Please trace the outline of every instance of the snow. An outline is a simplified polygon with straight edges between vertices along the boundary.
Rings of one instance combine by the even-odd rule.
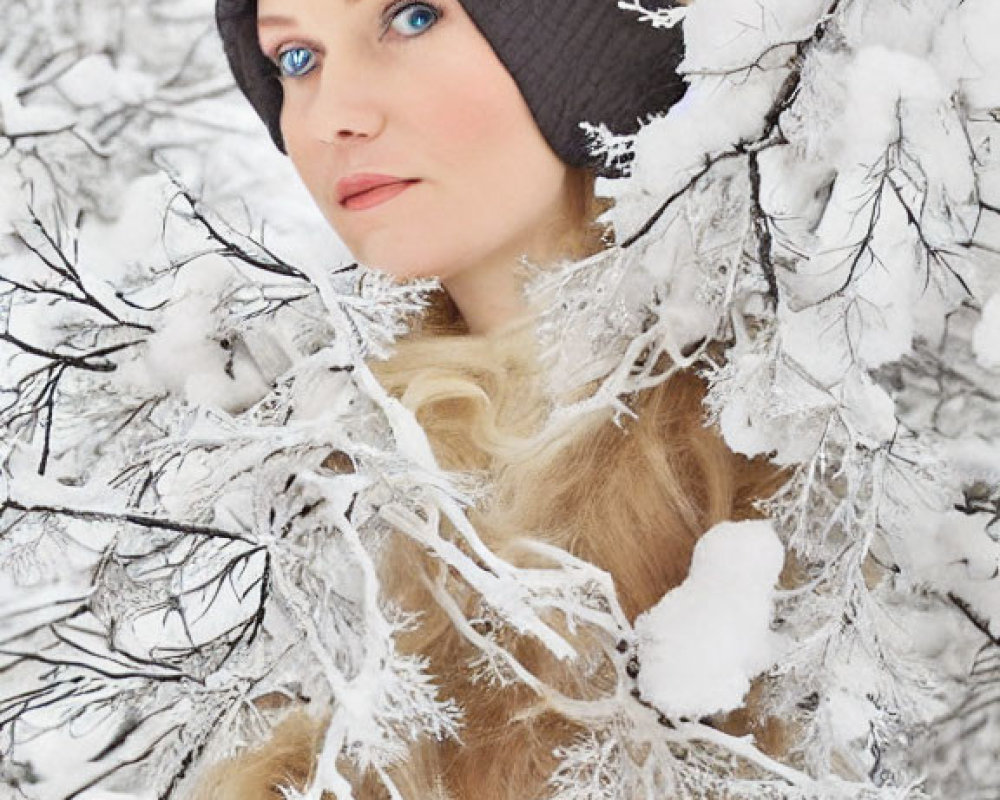
[[[989,626],[993,636],[1000,637],[1000,593],[995,586],[995,578],[1000,570],[1000,535],[996,532],[991,534],[986,526],[989,517],[985,515],[966,515],[955,510],[913,519],[912,546],[906,553],[908,571],[916,580],[924,583],[945,595],[953,593],[969,604]]]
[[[142,276],[142,266],[165,256],[164,243],[164,220],[166,205],[176,189],[162,172],[138,177],[127,183],[120,195],[115,197],[116,207],[105,209],[109,216],[96,218],[81,230],[79,246],[80,261],[88,265],[88,274],[115,284],[137,282]]]
[[[13,231],[14,222],[20,217],[24,218],[24,197],[21,181],[17,175],[8,170],[0,169],[0,254],[3,254],[3,238]]]
[[[79,800],[152,800],[153,794],[144,794],[112,792],[98,789],[89,791],[79,795]]]
[[[75,121],[74,115],[66,109],[55,105],[36,105],[28,107],[21,104],[15,96],[0,93],[0,114],[4,119],[5,134],[12,137],[23,136],[28,134],[43,135],[72,127]],[[5,74],[0,69],[0,86],[9,86],[16,85],[15,77]]]
[[[670,717],[698,717],[735,708],[742,703],[752,679],[776,661],[781,652],[780,642],[770,628],[775,584],[784,562],[784,547],[768,521],[722,522],[705,533],[695,547],[690,573],[681,586],[673,590],[636,620],[637,650],[640,668],[637,684],[643,698]]]
[[[989,298],[983,306],[982,315],[975,329],[972,344],[976,359],[981,366],[987,369],[1000,369],[1000,293],[996,293]]]
[[[991,0],[966,0],[945,17],[935,32],[931,59],[954,81],[958,83],[965,101],[974,108],[987,109],[1000,105],[1000,89],[995,78],[1000,70],[1000,57],[992,34],[1000,23],[1000,7]]]
[[[753,416],[753,409],[746,397],[736,397],[722,409],[718,420],[721,432],[728,446],[735,452],[752,457],[770,450],[773,444],[773,438],[764,426],[756,425]],[[747,355],[741,360],[740,369],[749,373],[764,367],[765,363],[763,356]]]
[[[93,54],[78,61],[60,77],[57,86],[67,100],[77,106],[98,105],[113,97],[113,88],[119,77],[118,73],[107,54]]]
[[[900,103],[930,108],[948,102],[950,88],[935,69],[926,60],[880,44],[872,44],[857,51],[842,74],[846,89],[843,117],[842,147],[837,165],[844,170],[856,169],[870,162],[872,156],[880,153],[900,134],[898,122],[894,109]]]
[[[150,376],[165,390],[179,394],[194,404],[215,405],[228,411],[246,408],[265,394],[268,386],[249,354],[235,349],[235,343],[219,330],[216,312],[221,296],[230,288],[237,276],[230,264],[221,258],[206,255],[184,272],[175,284],[174,292],[163,314],[161,326],[147,342],[145,360]]]
[[[787,42],[808,38],[826,6],[825,0],[769,0],[748,4],[742,0],[699,0],[688,8],[684,23],[685,33],[686,57],[681,69],[697,69],[702,66],[718,69],[744,67],[755,62],[761,52],[776,42]]]

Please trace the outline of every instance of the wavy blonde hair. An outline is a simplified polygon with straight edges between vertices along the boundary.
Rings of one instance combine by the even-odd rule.
[[[382,384],[417,415],[444,469],[484,472],[495,490],[470,516],[482,538],[496,553],[514,563],[531,564],[521,545],[528,536],[559,546],[611,573],[624,611],[632,620],[685,578],[697,538],[718,521],[755,517],[754,500],[775,490],[783,477],[772,466],[733,455],[714,431],[703,424],[704,383],[694,374],[680,371],[665,382],[630,399],[637,417],[616,426],[609,410],[594,413],[557,438],[527,444],[543,425],[549,409],[543,394],[530,321],[521,320],[490,336],[470,335],[450,298],[442,291],[390,360],[371,365]],[[427,656],[443,696],[457,700],[464,709],[461,741],[423,741],[414,746],[408,761],[390,773],[407,800],[526,800],[543,797],[558,759],[554,751],[584,731],[545,705],[523,684],[499,688],[473,682],[465,666],[476,654],[438,607],[428,586],[440,567],[410,541],[399,534],[381,567],[384,587],[392,587],[393,600],[424,615],[422,625],[399,644],[405,650]],[[211,770],[198,790],[198,800],[277,800],[281,784],[303,788],[312,777],[325,721],[295,710],[274,730],[271,740]],[[511,637],[503,644],[540,679],[574,697],[596,697],[610,690],[613,672],[608,668],[558,663],[535,641]],[[594,222],[608,203],[595,196],[593,173],[580,169],[569,172],[574,201],[561,242],[564,253],[578,258],[606,246],[607,233]],[[743,709],[718,723],[732,734],[754,733],[763,750],[776,754],[784,748],[781,726],[754,713],[757,686]],[[352,775],[357,797],[371,800],[388,796],[372,775]],[[468,614],[474,617],[476,599],[456,582],[446,587]],[[600,646],[578,633],[573,642],[583,653],[600,654]],[[422,569],[429,581],[413,579]]]

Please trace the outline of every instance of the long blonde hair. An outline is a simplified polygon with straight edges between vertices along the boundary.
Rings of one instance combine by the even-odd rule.
[[[496,335],[470,336],[449,296],[441,291],[409,337],[399,343],[392,359],[371,365],[382,384],[417,415],[444,469],[485,471],[494,489],[489,499],[469,514],[484,541],[499,555],[515,563],[527,563],[519,544],[529,535],[566,549],[611,573],[623,608],[632,620],[685,578],[697,538],[718,521],[755,517],[754,500],[775,490],[782,476],[766,463],[735,456],[703,421],[704,383],[691,372],[678,372],[666,382],[631,399],[637,417],[618,427],[607,410],[595,413],[555,441],[533,439],[549,411],[542,391],[529,320],[521,320]],[[394,600],[423,614],[423,625],[399,644],[427,657],[443,696],[456,699],[464,707],[462,742],[422,742],[391,776],[408,800],[525,800],[542,797],[557,762],[554,752],[583,731],[545,706],[524,686],[497,688],[471,682],[462,665],[475,655],[437,606],[425,584],[413,578],[416,564],[435,574],[430,558],[400,534],[382,566],[385,587],[393,587]],[[279,784],[303,787],[311,777],[324,722],[299,711],[287,716],[268,742],[211,771],[197,796],[206,800],[277,800]],[[576,200],[564,252],[576,258],[605,246],[608,234],[594,223],[607,204],[595,196],[593,174],[575,169],[570,174]],[[577,696],[596,696],[607,690],[599,673],[584,675],[553,659],[534,641],[504,642],[524,665],[550,684]],[[748,709],[732,715],[726,724],[731,733],[754,732],[763,748],[774,753],[783,747],[777,723],[756,717],[750,701]],[[371,776],[355,776],[356,797],[375,799],[387,796]],[[460,602],[475,603],[459,586],[449,586]]]

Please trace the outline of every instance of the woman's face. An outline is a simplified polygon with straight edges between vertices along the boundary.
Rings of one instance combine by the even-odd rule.
[[[259,32],[262,51],[280,65],[284,95],[281,126],[288,154],[323,213],[359,262],[400,277],[434,276],[467,280],[469,271],[513,264],[521,253],[537,259],[548,257],[547,246],[565,227],[570,201],[568,169],[546,143],[514,81],[457,0],[437,0],[433,3],[378,0],[259,0]],[[351,181],[351,176],[382,175],[396,183],[349,198],[365,184]]]

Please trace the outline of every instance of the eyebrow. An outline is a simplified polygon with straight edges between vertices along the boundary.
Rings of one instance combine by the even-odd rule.
[[[259,27],[275,26],[280,25],[290,25],[294,24],[294,20],[290,17],[271,15],[259,17],[257,21]]]

